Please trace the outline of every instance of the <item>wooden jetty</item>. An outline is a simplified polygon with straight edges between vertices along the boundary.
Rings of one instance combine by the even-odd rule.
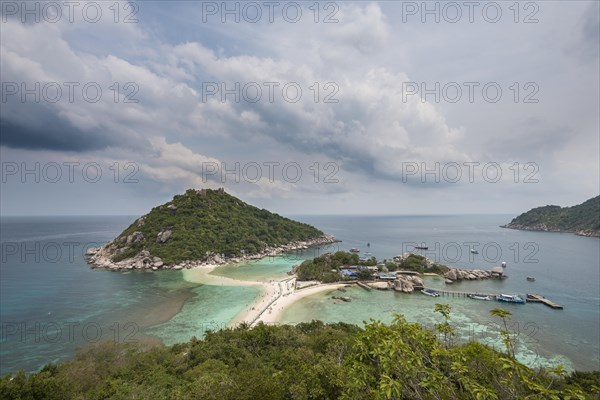
[[[533,302],[542,303],[554,309],[563,309],[563,306],[562,306],[551,301],[542,296],[535,294],[527,294],[527,302]]]
[[[542,303],[554,309],[563,309],[563,306],[559,305],[544,297],[540,295],[534,294],[528,294],[525,296],[520,296],[526,299],[526,302],[538,303]],[[459,291],[451,291],[435,289],[430,289],[437,291],[441,296],[462,297],[466,297],[474,294],[484,296],[489,296],[494,300],[498,294],[484,293],[463,292]]]
[[[359,281],[357,281],[357,285],[369,291],[372,289],[371,287],[364,283]]]
[[[478,295],[485,296],[489,296],[493,298],[495,298],[496,294],[473,292],[472,292],[450,291],[437,289],[433,289],[429,288],[430,290],[434,290],[439,293],[439,294],[444,296],[461,297],[466,297],[469,295],[477,294]]]

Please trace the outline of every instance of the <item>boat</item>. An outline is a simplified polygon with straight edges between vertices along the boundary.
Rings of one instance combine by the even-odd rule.
[[[528,276],[526,279],[528,280],[526,281],[534,282],[535,280],[535,278],[533,277]]]
[[[371,242],[367,243],[367,247],[370,247],[370,243]]]
[[[368,255],[372,255],[372,253],[370,252],[366,252],[363,254]]]
[[[470,253],[473,254],[479,254],[477,250],[474,249],[470,249]]]
[[[439,297],[440,295],[437,291],[430,289],[422,289],[421,292],[422,293],[429,296],[435,297]]]
[[[517,295],[513,295],[501,294],[496,296],[496,300],[499,301],[505,302],[522,304],[526,302],[526,300]]]
[[[468,294],[467,297],[473,299],[478,300],[482,300],[489,301],[493,299],[491,297],[487,295],[477,294]]]
[[[332,299],[337,300],[341,300],[345,302],[350,302],[351,300],[351,298],[347,296],[332,296]]]
[[[415,249],[424,250],[428,250],[428,246],[424,243],[422,243],[419,245],[414,246]]]
[[[357,248],[351,248],[349,251],[353,253],[358,253],[361,251]]]
[[[501,264],[502,268],[506,268],[506,262],[503,261]]]

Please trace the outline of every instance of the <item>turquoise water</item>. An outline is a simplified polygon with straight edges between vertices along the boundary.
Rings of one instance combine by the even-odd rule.
[[[284,314],[283,322],[296,322],[314,319],[359,323],[370,318],[390,321],[393,313],[402,313],[411,321],[417,321],[432,325],[435,317],[431,311],[437,302],[449,303],[453,308],[453,321],[465,340],[471,337],[497,345],[497,330],[491,329],[497,321],[489,316],[489,309],[501,306],[512,313],[511,329],[528,346],[522,347],[521,359],[533,365],[561,362],[567,367],[581,369],[600,369],[600,239],[580,237],[571,234],[517,231],[497,227],[510,220],[510,216],[374,217],[300,217],[305,222],[313,224],[343,240],[339,247],[346,250],[354,246],[366,250],[366,242],[372,244],[368,250],[380,259],[390,258],[408,248],[407,242],[425,242],[431,249],[422,253],[439,262],[465,268],[489,269],[504,260],[508,265],[505,272],[509,277],[503,280],[471,281],[446,285],[442,279],[427,278],[426,284],[431,287],[456,291],[475,291],[497,293],[538,293],[564,306],[564,310],[554,310],[541,304],[515,305],[448,297],[433,298],[419,294],[402,294],[352,289],[352,303],[336,304],[325,294],[319,294],[300,300]],[[481,249],[487,244],[487,249],[500,249],[503,257],[499,258],[490,252],[485,258]],[[465,243],[478,242],[479,255],[472,255]],[[463,247],[460,259],[448,249]],[[487,329],[487,337],[471,333]],[[526,276],[535,276],[536,282],[527,282]],[[365,226],[378,226],[367,230]]]
[[[225,265],[218,268],[218,270],[212,272],[212,274],[236,279],[252,281],[267,281],[271,279],[282,279],[287,277],[287,272],[291,270],[293,265],[299,262],[283,257],[268,257],[261,260],[233,265]]]
[[[434,299],[419,293],[411,294],[404,294],[391,291],[369,291],[356,287],[351,287],[343,294],[352,298],[351,303],[331,299],[331,296],[340,294],[337,290],[313,295],[305,298],[292,305],[284,314],[282,323],[295,323],[317,319],[329,322],[343,321],[361,326],[372,318],[388,323],[392,321],[395,314],[402,314],[409,322],[417,322],[431,329],[438,323],[442,322],[440,315],[433,312],[435,303],[449,303],[452,307],[452,317],[450,322],[457,334],[456,340],[460,342],[475,340],[492,346],[498,349],[503,349],[499,333],[501,329],[497,320],[489,316],[489,311],[499,306],[497,302],[479,302],[475,306],[472,300],[461,298],[442,298]],[[562,364],[572,370],[575,366],[567,356],[548,351],[540,341],[540,322],[515,316],[508,326],[517,339],[517,354],[519,359],[532,367]],[[520,311],[509,305],[503,307],[517,315]],[[586,359],[579,360],[578,368],[585,364]]]
[[[209,330],[215,331],[227,327],[227,325],[243,308],[247,308],[255,297],[261,293],[257,287],[203,285],[193,290],[196,295],[185,304],[180,312],[167,322],[146,329],[145,333],[158,337],[164,343],[169,345],[188,341],[192,335],[201,338]]]
[[[181,272],[119,273],[90,269],[81,255],[87,245],[96,246],[110,240],[136,218],[135,217],[59,217],[1,218],[2,262],[0,266],[0,320],[2,327],[0,340],[1,374],[22,368],[31,372],[45,364],[70,359],[77,348],[99,339],[129,341],[152,337],[169,344],[202,336],[207,330],[223,327],[258,295],[258,288],[202,285],[185,281]],[[566,307],[560,312],[540,304],[502,305],[513,313],[512,330],[519,333],[520,357],[531,365],[561,362],[572,369],[599,369],[600,287],[600,240],[567,234],[527,232],[502,229],[497,226],[510,220],[512,216],[448,216],[380,217],[302,216],[296,218],[335,235],[344,242],[285,256],[266,258],[257,262],[219,268],[218,274],[239,279],[264,281],[285,277],[292,265],[325,252],[359,247],[383,260],[413,248],[409,242],[426,242],[432,249],[424,254],[440,262],[465,268],[489,268],[506,260],[509,278],[501,281],[481,281],[458,283],[449,288],[454,290],[541,294]],[[410,320],[431,326],[438,321],[432,310],[436,302],[447,302],[453,306],[452,320],[463,340],[475,339],[498,346],[497,324],[488,314],[498,303],[447,297],[435,299],[416,293],[412,295],[352,289],[347,292],[354,300],[349,303],[335,303],[324,293],[302,299],[284,314],[284,323],[317,319],[358,323],[372,318],[390,321],[394,313],[402,313]],[[444,288],[444,281],[428,277],[428,286]],[[474,256],[467,250],[474,245],[481,254]],[[536,276],[536,282],[526,282],[526,276]],[[491,251],[500,249],[501,255],[496,257]]]
[[[19,370],[34,371],[48,363],[68,360],[80,348],[98,340],[113,340],[126,343],[155,337],[167,343],[189,340],[192,336],[202,337],[206,330],[226,323],[259,293],[256,288],[236,287],[218,287],[187,282],[180,271],[118,273],[89,268],[83,257],[86,247],[102,245],[116,236],[133,221],[136,217],[3,217],[1,233],[2,254],[0,268],[0,374]],[[231,301],[223,302],[226,295]]]

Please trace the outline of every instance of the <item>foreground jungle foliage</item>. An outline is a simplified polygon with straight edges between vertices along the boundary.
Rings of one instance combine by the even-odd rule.
[[[208,333],[203,340],[192,339],[189,343],[148,348],[110,342],[98,343],[80,352],[73,361],[57,365],[48,365],[39,372],[29,375],[22,372],[2,377],[0,384],[0,399],[258,399],[476,399],[599,399],[600,371],[566,373],[561,368],[533,370],[519,363],[514,357],[514,343],[508,330],[499,332],[504,339],[505,351],[501,352],[475,342],[458,345],[453,342],[454,333],[450,322],[450,305],[436,304],[436,310],[442,317],[432,332],[398,315],[390,325],[372,321],[362,328],[344,323],[327,324],[317,321],[291,326],[260,325],[251,329],[246,326]],[[511,315],[503,309],[496,309],[491,312],[505,322]]]

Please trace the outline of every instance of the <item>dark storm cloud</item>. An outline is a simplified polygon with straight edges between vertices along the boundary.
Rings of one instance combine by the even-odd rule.
[[[59,150],[81,152],[103,149],[114,143],[111,138],[99,129],[81,130],[43,107],[29,107],[26,118],[9,118],[5,115],[0,118],[0,145],[8,147],[35,150]]]
[[[600,49],[600,3],[596,2],[593,2],[586,11],[583,24],[582,25],[582,38],[585,45],[587,59],[594,60],[599,57]]]

